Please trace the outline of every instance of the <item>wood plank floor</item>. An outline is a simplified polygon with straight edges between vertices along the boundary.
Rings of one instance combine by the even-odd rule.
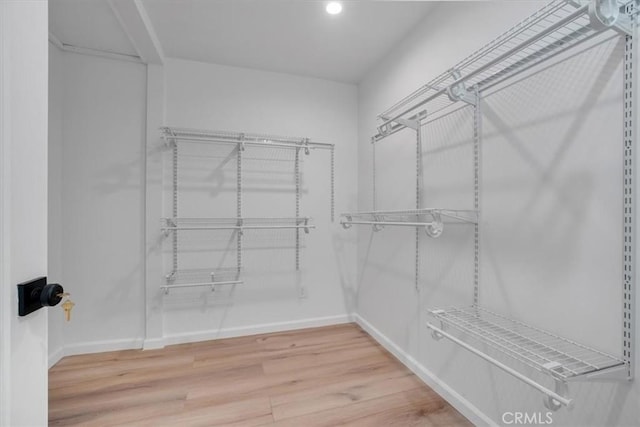
[[[471,424],[439,396],[431,390],[355,324],[325,327],[171,346],[158,350],[134,350],[65,357],[49,371],[49,425],[120,426],[124,425],[179,426],[290,426],[301,427],[349,425],[354,426],[466,426]]]

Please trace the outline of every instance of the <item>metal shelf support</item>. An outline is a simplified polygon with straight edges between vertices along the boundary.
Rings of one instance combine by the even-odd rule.
[[[624,90],[623,155],[623,270],[622,285],[623,294],[622,309],[622,355],[627,364],[627,377],[630,381],[634,376],[634,362],[635,352],[634,325],[636,321],[635,304],[636,269],[635,265],[636,253],[636,238],[634,234],[636,225],[636,170],[635,163],[636,151],[635,140],[637,136],[636,122],[637,112],[637,92],[635,84],[638,60],[635,51],[636,47],[634,41],[637,35],[636,14],[636,6],[634,1],[626,6],[626,15],[633,17],[633,34],[625,36],[624,67]]]
[[[300,181],[300,149],[297,149],[295,153],[295,163],[294,167],[295,181],[295,218],[299,217],[300,213],[301,184]],[[295,259],[295,270],[298,271],[300,270],[300,231],[297,227],[295,231],[296,235],[295,240],[296,240]]]
[[[244,134],[240,134],[240,139],[241,143],[237,146],[236,151],[237,160],[236,171],[236,205],[237,226],[242,227],[242,181],[243,174],[242,171],[242,159],[245,148],[244,142],[245,138]],[[242,270],[243,264],[243,228],[238,228],[236,236],[236,266],[238,273]]]
[[[416,210],[420,210],[422,206],[423,169],[422,154],[422,134],[419,120],[415,129],[416,133],[416,206]],[[420,227],[415,227],[415,260],[414,283],[415,291],[419,293],[420,265]],[[443,224],[439,213],[435,212],[432,215],[433,219],[432,223],[425,227],[426,234],[434,238],[440,236],[443,230]]]
[[[481,157],[482,120],[481,101],[480,93],[476,86],[474,95],[476,99],[474,105],[473,132],[473,160],[474,182],[474,208],[477,213],[476,223],[474,225],[474,281],[473,302],[474,306],[479,304],[480,266],[480,192],[481,187],[480,183],[481,175]]]
[[[179,203],[178,194],[178,145],[176,139],[171,139],[172,155],[172,214],[174,218],[178,217],[178,201]],[[177,233],[173,233],[172,240],[172,271],[177,271],[178,267],[178,237]]]

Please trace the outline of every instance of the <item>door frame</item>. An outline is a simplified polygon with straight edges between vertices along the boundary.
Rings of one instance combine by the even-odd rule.
[[[0,0],[0,426],[21,425],[45,425],[47,418],[47,332],[46,312],[36,313],[22,318],[18,317],[17,290],[16,283],[46,274],[46,193],[47,113],[48,83],[46,79],[47,37],[48,33],[47,20],[48,0]]]
[[[0,401],[0,426],[8,425],[10,417],[9,393],[10,387],[10,374],[9,363],[11,340],[9,329],[10,297],[7,265],[9,261],[7,250],[9,236],[6,227],[6,213],[8,209],[7,177],[8,151],[6,147],[6,142],[8,135],[8,103],[5,91],[8,86],[6,81],[8,77],[5,68],[6,64],[5,59],[7,32],[5,3],[0,0],[0,139],[0,344]]]

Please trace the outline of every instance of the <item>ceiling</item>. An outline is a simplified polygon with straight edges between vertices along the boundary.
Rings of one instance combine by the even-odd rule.
[[[147,15],[165,57],[177,58],[287,73],[357,84],[370,68],[406,36],[431,8],[432,2],[414,1],[393,1],[351,0],[343,1],[343,13],[335,16],[328,15],[324,9],[326,2],[319,0],[144,0],[137,2]],[[50,5],[50,32],[64,44],[130,55],[137,53],[107,0],[51,0]]]
[[[65,44],[130,55],[136,55],[136,51],[120,25],[109,4],[106,0],[50,0],[49,5],[49,31]]]

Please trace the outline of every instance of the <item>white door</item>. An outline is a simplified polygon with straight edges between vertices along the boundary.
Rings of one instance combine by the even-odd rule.
[[[45,276],[47,271],[47,189],[48,7],[47,0],[0,0],[0,426],[43,426],[47,424],[47,309],[41,309],[24,317],[18,317],[17,294],[16,284],[40,276]]]

